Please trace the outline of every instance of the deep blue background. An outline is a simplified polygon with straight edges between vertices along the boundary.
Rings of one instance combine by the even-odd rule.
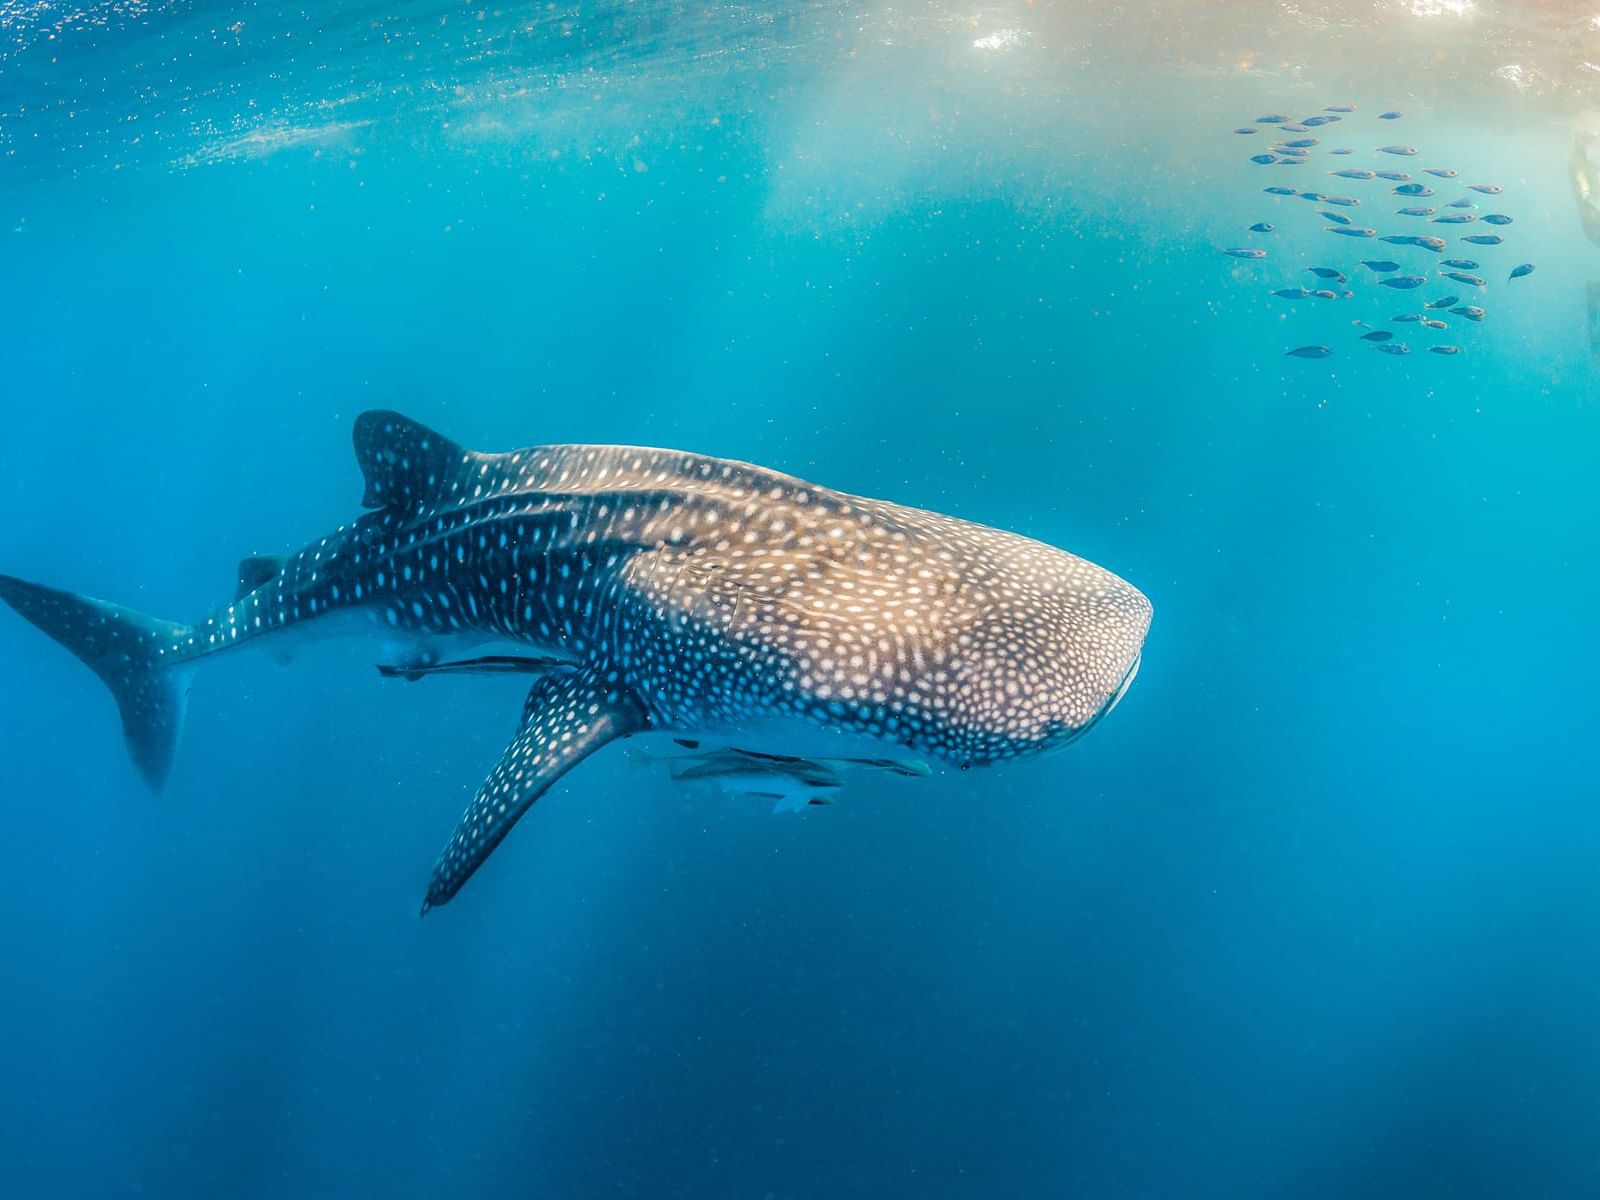
[[[397,406],[483,449],[553,441],[632,441],[719,453],[1027,532],[1103,563],[1144,589],[1157,611],[1140,678],[1112,720],[1060,757],[915,786],[867,780],[831,809],[795,817],[685,794],[611,753],[586,764],[538,806],[455,904],[419,924],[415,914],[432,859],[516,720],[516,680],[380,681],[364,645],[313,645],[287,671],[247,654],[201,672],[175,776],[159,798],[140,789],[100,684],[24,623],[0,612],[0,865],[10,918],[0,928],[0,1192],[13,1196],[1250,1197],[1581,1196],[1600,1189],[1600,829],[1596,705],[1600,409],[1584,335],[1583,290],[1600,257],[1579,235],[1554,127],[1475,129],[1423,112],[1407,135],[1499,173],[1536,273],[1449,360],[1351,350],[1345,318],[1266,302],[1267,271],[1216,254],[1269,211],[1227,130],[1272,94],[1202,86],[1161,145],[1108,109],[1076,113],[1076,144],[1039,167],[884,163],[874,134],[848,166],[782,103],[645,137],[640,149],[550,157],[511,134],[465,145],[389,130],[182,169],[38,171],[6,192],[0,250],[2,569],[181,620],[227,597],[239,556],[294,547],[352,516],[361,492],[347,433],[362,407]],[[1311,226],[1274,246],[1285,277],[1327,250]],[[1281,357],[1286,346],[1336,338],[1340,353],[1318,364]]]

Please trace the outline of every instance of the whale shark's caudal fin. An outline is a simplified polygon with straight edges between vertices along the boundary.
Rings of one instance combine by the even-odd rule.
[[[189,672],[183,665],[182,641],[189,633],[187,626],[152,618],[112,604],[0,575],[0,599],[72,652],[99,675],[112,692],[120,710],[127,747],[137,769],[152,789],[160,789],[170,770],[182,721]]]

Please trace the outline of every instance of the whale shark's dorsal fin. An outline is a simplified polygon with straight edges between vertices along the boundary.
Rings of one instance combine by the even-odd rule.
[[[353,433],[354,449],[367,486],[361,503],[368,508],[407,509],[460,494],[462,481],[481,458],[448,438],[394,411],[373,410],[362,413],[356,420]]]

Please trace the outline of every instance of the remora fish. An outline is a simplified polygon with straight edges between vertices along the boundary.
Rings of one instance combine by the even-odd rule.
[[[172,764],[192,670],[207,657],[318,624],[336,630],[352,619],[409,650],[395,671],[428,673],[445,647],[508,641],[540,657],[516,735],[470,805],[435,867],[422,911],[448,902],[533,802],[570,768],[611,741],[647,731],[693,732],[749,740],[823,734],[824,740],[904,747],[964,768],[1044,752],[1073,741],[1115,707],[1134,677],[1151,617],[1151,603],[1131,585],[1091,562],[1018,535],[894,503],[852,496],[749,464],[660,449],[573,445],[477,454],[394,412],[365,412],[354,424],[355,451],[365,478],[364,515],[286,559],[245,559],[235,600],[191,625],[159,620],[117,606],[0,574],[0,598],[94,669],[116,697],[131,758],[149,785],[160,788]]]
[[[774,812],[794,811],[806,806],[832,803],[831,795],[844,787],[843,772],[853,770],[877,771],[904,777],[925,777],[931,774],[929,766],[917,760],[850,758],[805,758],[725,748],[699,752],[699,742],[675,738],[675,744],[693,752],[658,756],[640,752],[640,760],[647,763],[655,758],[664,763],[672,780],[682,783],[707,785],[723,793],[774,801]]]

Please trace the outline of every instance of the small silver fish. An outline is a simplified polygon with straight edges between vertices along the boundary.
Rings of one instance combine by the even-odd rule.
[[[1286,148],[1303,150],[1320,144],[1319,138],[1314,137],[1305,137],[1283,143]]]
[[[1413,244],[1430,250],[1436,253],[1442,252],[1446,245],[1444,239],[1428,236],[1418,236]]]
[[[1236,128],[1233,132],[1239,135],[1250,135],[1258,133],[1259,129],[1253,126]]]
[[[1514,268],[1508,276],[1508,280],[1527,276],[1532,274],[1535,269],[1534,265],[1529,263],[1524,263]]]
[[[1459,306],[1449,310],[1454,314],[1461,315],[1474,322],[1481,322],[1485,315],[1485,310],[1476,306]]]
[[[1250,157],[1250,162],[1263,165],[1275,163],[1278,159],[1276,155],[1270,154],[1257,154]]]
[[[1418,150],[1414,147],[1402,145],[1392,145],[1378,148],[1378,152],[1399,156],[1410,157],[1418,154]]]
[[[1442,344],[1438,344],[1429,347],[1430,352],[1442,355],[1455,355],[1460,353],[1460,347],[1454,345]]]
[[[1467,271],[1476,270],[1479,265],[1475,260],[1457,259],[1441,260],[1443,266],[1455,269]]]
[[[1249,226],[1249,231],[1261,233],[1274,232],[1275,226],[1269,223],[1259,222]]]
[[[1298,133],[1307,132],[1310,127],[1302,123],[1292,122],[1284,123],[1279,127],[1283,130]]]
[[[1356,198],[1333,195],[1326,195],[1322,197],[1323,201],[1329,204],[1344,207],[1352,207],[1360,205],[1360,200]]]
[[[1419,313],[1408,313],[1394,316],[1391,320],[1397,323],[1402,323],[1419,322],[1425,319],[1423,315]]]
[[[1331,348],[1325,345],[1308,345],[1295,348],[1286,352],[1287,356],[1292,356],[1304,359],[1319,359],[1327,357],[1332,353]]]
[[[1398,275],[1380,281],[1379,285],[1399,290],[1409,290],[1422,285],[1427,281],[1424,277],[1413,275]]]
[[[1447,309],[1459,303],[1459,298],[1453,295],[1431,301],[1424,306],[1429,309]]]
[[[1393,194],[1403,196],[1419,197],[1424,198],[1434,195],[1434,191],[1421,183],[1408,183],[1399,185],[1392,189]]]
[[[1280,196],[1293,196],[1298,194],[1298,189],[1280,185],[1273,185],[1263,189],[1264,193]]]
[[[1286,288],[1277,290],[1272,293],[1274,297],[1291,300],[1302,300],[1310,297],[1312,293],[1306,288]]]
[[[1334,148],[1329,151],[1330,154],[1336,156],[1348,156],[1355,152],[1350,148]]]
[[[1404,114],[1398,111],[1390,111],[1380,114],[1379,120],[1393,120],[1401,118]]]
[[[1437,330],[1448,329],[1447,323],[1441,320],[1435,319],[1425,319],[1419,323],[1427,328]]]
[[[1409,354],[1409,346],[1403,343],[1382,343],[1375,346],[1378,351],[1388,354],[1399,356]]]
[[[1257,124],[1281,124],[1291,120],[1288,116],[1280,114],[1269,114],[1255,119]]]
[[[1305,268],[1318,277],[1324,279],[1331,279],[1341,283],[1345,281],[1346,276],[1335,268],[1316,266]]]
[[[1339,122],[1342,118],[1337,115],[1319,115],[1303,118],[1299,124],[1309,128],[1319,127]]]
[[[1338,298],[1338,294],[1332,290],[1326,289],[1320,289],[1313,292],[1312,296],[1316,298],[1330,300]]]
[[[1455,178],[1459,174],[1456,170],[1447,168],[1423,168],[1425,173],[1441,178]]]
[[[1476,209],[1476,204],[1468,198],[1463,197],[1450,202],[1446,207],[1461,209]]]
[[[1372,238],[1376,236],[1376,231],[1370,228],[1360,227],[1352,225],[1338,225],[1326,227],[1326,231],[1339,235],[1362,238]]]
[[[1367,169],[1348,168],[1327,172],[1332,176],[1356,180],[1369,180],[1375,178],[1375,172]]]
[[[1299,198],[1312,202],[1322,202],[1327,198],[1320,193],[1309,191],[1299,192]]]
[[[1475,185],[1468,185],[1470,190],[1489,195],[1501,195],[1504,189],[1496,185],[1477,184]]]
[[[1375,174],[1377,178],[1386,180],[1392,182],[1406,182],[1412,178],[1408,173],[1392,171],[1377,171]]]
[[[1431,216],[1436,210],[1429,207],[1408,207],[1397,210],[1397,215],[1402,215],[1418,217],[1422,217]]]
[[[1394,271],[1399,268],[1399,263],[1389,260],[1362,260],[1361,264],[1373,271],[1381,273]]]
[[[1458,271],[1446,271],[1441,274],[1446,278],[1460,283],[1481,288],[1486,287],[1486,282],[1481,278],[1475,275]]]
[[[1475,245],[1498,245],[1503,243],[1503,238],[1498,235],[1488,234],[1464,236],[1461,241]]]
[[[1245,259],[1263,259],[1268,256],[1265,250],[1249,248],[1227,248],[1222,251],[1225,255]]]
[[[1513,219],[1503,214],[1495,213],[1484,215],[1481,219],[1488,224],[1499,226],[1509,225],[1513,223]]]
[[[1339,213],[1331,211],[1323,211],[1318,214],[1328,220],[1336,224],[1345,225],[1351,224],[1351,219]]]
[[[1357,106],[1353,104],[1335,104],[1333,105],[1325,106],[1324,112],[1330,113],[1345,114],[1352,113],[1357,111]]]
[[[1392,332],[1385,330],[1376,330],[1371,332],[1361,335],[1361,340],[1375,342],[1382,342],[1390,340],[1394,337]]]
[[[1476,220],[1475,214],[1463,212],[1441,213],[1433,218],[1431,223],[1458,224],[1471,223]]]

